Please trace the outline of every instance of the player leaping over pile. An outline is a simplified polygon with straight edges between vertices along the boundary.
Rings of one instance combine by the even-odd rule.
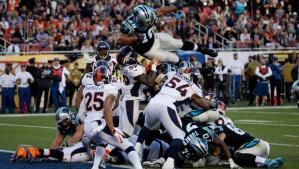
[[[133,14],[122,22],[120,30],[122,34],[119,36],[118,43],[122,45],[130,45],[140,54],[150,59],[157,57],[159,58],[161,62],[167,62],[176,63],[179,61],[179,57],[174,53],[167,51],[170,50],[179,50],[177,49],[186,50],[192,50],[200,52],[209,55],[213,57],[217,57],[218,53],[214,50],[206,48],[201,45],[198,45],[192,42],[174,38],[170,35],[166,33],[155,33],[151,28],[156,24],[158,17],[174,12],[182,8],[184,3],[176,3],[179,5],[173,6],[167,6],[155,9],[152,8],[145,5],[140,5],[136,6],[133,10]]]

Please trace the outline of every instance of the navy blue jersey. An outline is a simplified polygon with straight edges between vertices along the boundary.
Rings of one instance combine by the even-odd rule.
[[[181,151],[179,152],[179,156],[181,160],[190,160],[195,161],[203,157],[208,154],[196,154],[191,147],[191,140],[195,138],[196,137],[201,139],[204,140],[208,148],[208,152],[209,151],[213,141],[214,141],[215,137],[217,137],[216,133],[214,131],[213,126],[207,125],[199,125],[198,123],[194,122],[189,122],[184,128],[185,133],[186,133],[185,137],[183,141],[183,147]]]
[[[226,137],[224,141],[226,144],[227,145],[234,148],[234,152],[235,151],[241,147],[242,145],[251,141],[254,139],[255,139],[251,134],[240,129],[236,127],[231,124],[227,124],[222,126],[223,130],[223,131],[226,135]]]
[[[144,35],[144,39],[142,42],[133,44],[132,46],[138,53],[143,54],[150,50],[153,44],[154,44],[155,36],[155,35],[152,29],[150,28],[149,28],[145,31],[140,30],[136,25],[133,18],[133,15],[132,15],[122,22],[121,27],[120,29],[121,33],[129,35],[136,34],[142,34]]]

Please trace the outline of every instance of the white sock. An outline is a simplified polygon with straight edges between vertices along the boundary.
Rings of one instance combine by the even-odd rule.
[[[93,163],[93,167],[91,168],[99,168],[100,163],[105,152],[105,148],[100,146],[97,146],[96,149],[95,155]]]
[[[174,159],[169,157],[168,157],[165,163],[163,164],[162,169],[173,169],[174,167]]]
[[[255,161],[257,164],[265,164],[266,160],[265,158],[258,156],[256,156]]]
[[[128,157],[130,161],[133,165],[135,169],[142,169],[142,165],[141,164],[140,159],[136,151],[131,151],[128,153]]]
[[[107,145],[105,149],[108,150],[110,151],[108,152],[110,152],[115,149],[115,146],[108,144],[108,147]]]
[[[44,149],[43,154],[45,156],[49,156],[50,154],[50,150],[48,149]]]

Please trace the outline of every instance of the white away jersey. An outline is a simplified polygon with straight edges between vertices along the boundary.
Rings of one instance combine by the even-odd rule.
[[[160,91],[151,101],[169,106],[170,106],[175,109],[177,107],[187,102],[190,102],[191,98],[191,97],[194,93],[195,94],[202,98],[202,91],[200,87],[199,87],[195,84],[189,79],[181,74],[176,72],[170,72],[166,74],[167,78],[166,82],[165,83],[162,87]]]
[[[117,88],[114,86],[110,84],[105,84],[107,85],[96,86],[98,85],[91,85],[85,86],[84,90],[83,91],[83,98],[81,106],[83,106],[86,108],[86,112],[87,116],[85,120],[85,122],[87,122],[88,123],[93,121],[102,119],[103,115],[104,102],[107,96],[111,94],[115,96],[117,96],[119,92]]]
[[[122,68],[123,80],[123,89],[124,95],[123,100],[136,99],[140,99],[144,97],[144,95],[141,86],[143,85],[140,83],[133,79],[145,73],[144,67],[141,66],[137,64],[132,64],[134,65],[129,65]]]
[[[86,73],[84,74],[82,79],[81,82],[83,87],[90,85],[93,85],[94,84],[93,77],[93,73],[91,72]]]

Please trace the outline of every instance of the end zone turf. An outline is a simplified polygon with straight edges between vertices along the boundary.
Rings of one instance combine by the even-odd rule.
[[[89,169],[93,166],[92,165],[91,163],[66,163],[53,161],[47,160],[48,161],[43,161],[37,160],[31,163],[27,160],[19,160],[13,163],[9,161],[10,158],[12,154],[11,152],[1,152],[0,150],[0,168],[3,169]],[[130,167],[120,166],[107,166],[107,169],[126,169]]]

